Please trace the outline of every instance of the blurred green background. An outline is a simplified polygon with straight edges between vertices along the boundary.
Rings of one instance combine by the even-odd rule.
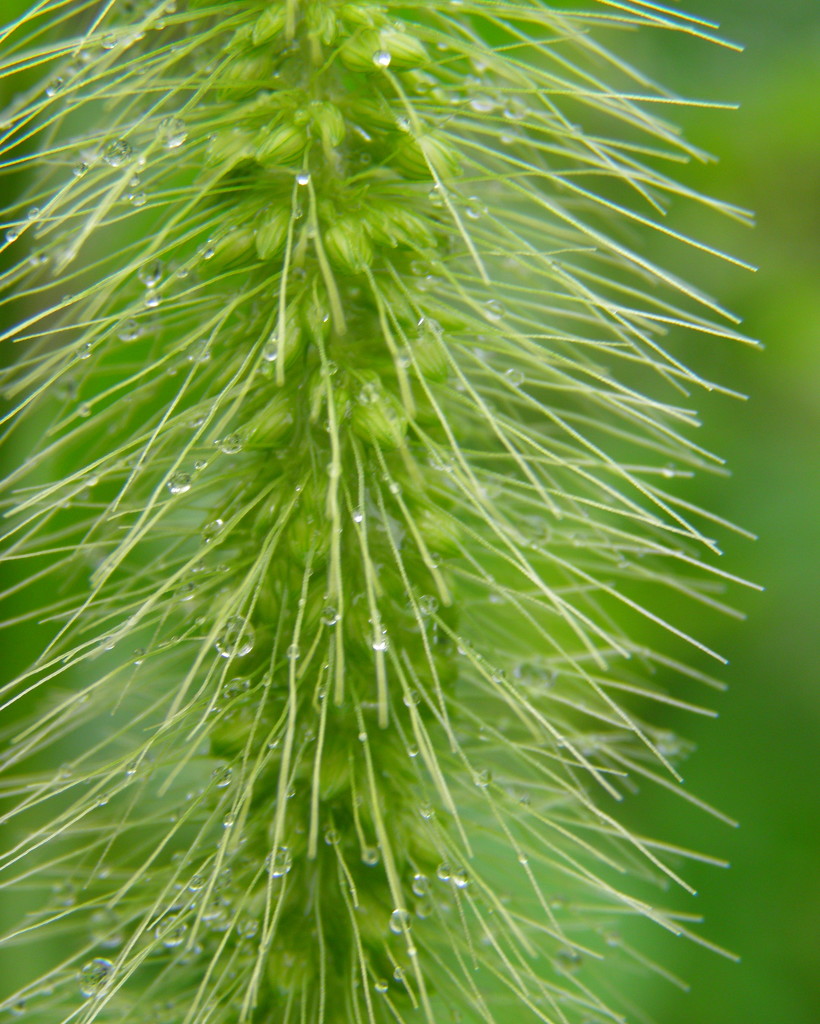
[[[757,544],[735,539],[727,546],[726,569],[766,585],[764,594],[734,593],[749,621],[737,623],[708,616],[686,628],[731,658],[724,676],[731,689],[714,701],[720,720],[689,719],[682,723],[699,748],[685,770],[687,787],[742,822],[735,831],[658,794],[645,794],[644,808],[655,834],[731,860],[730,872],[695,864],[685,874],[701,893],[681,906],[705,917],[704,935],[742,956],[739,964],[653,930],[654,958],[693,985],[686,994],[649,972],[626,979],[637,1021],[654,1020],[666,1024],[815,1024],[820,1020],[820,846],[818,842],[820,694],[816,686],[818,549],[818,336],[820,325],[820,102],[820,6],[813,0],[691,0],[684,9],[721,23],[724,35],[746,46],[743,55],[660,33],[604,35],[604,41],[683,95],[741,104],[739,112],[675,108],[674,116],[694,142],[720,157],[720,163],[684,169],[685,183],[757,212],[755,231],[728,222],[707,225],[708,241],[759,266],[754,275],[695,254],[678,253],[677,270],[708,289],[744,318],[744,330],[765,344],[763,353],[717,340],[692,359],[696,368],[751,396],[748,403],[719,398],[697,399],[706,420],[700,443],[726,456],[733,478],[701,480],[693,499],[761,536]],[[3,21],[29,0],[2,0]]]
[[[699,848],[726,857],[733,865],[727,873],[695,865],[686,876],[701,892],[692,903],[705,918],[704,934],[742,956],[736,965],[683,941],[658,942],[657,958],[693,985],[686,995],[651,976],[633,981],[633,1001],[661,1024],[816,1024],[820,1019],[820,799],[820,690],[817,686],[818,644],[820,387],[820,6],[812,0],[704,0],[680,5],[688,11],[720,22],[722,34],[746,47],[741,55],[656,34],[622,42],[640,66],[685,95],[741,104],[738,111],[681,110],[674,115],[693,141],[719,157],[719,164],[687,169],[686,182],[756,212],[757,227],[752,231],[726,223],[707,240],[761,268],[753,275],[692,256],[689,275],[744,318],[743,330],[764,343],[763,353],[720,342],[705,362],[722,381],[751,396],[748,403],[725,400],[698,401],[706,422],[700,441],[727,458],[732,478],[701,483],[702,499],[711,509],[760,535],[758,542],[732,541],[725,554],[729,569],[766,586],[762,595],[736,595],[749,620],[738,623],[705,618],[698,632],[731,659],[724,676],[731,689],[714,702],[721,718],[685,723],[699,749],[685,767],[686,786],[742,822],[734,831],[649,793],[654,833],[686,840],[697,834]]]

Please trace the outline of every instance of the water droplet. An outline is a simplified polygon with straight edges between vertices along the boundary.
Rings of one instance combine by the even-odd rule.
[[[155,931],[156,938],[161,941],[166,948],[175,948],[183,944],[188,928],[187,924],[179,919],[178,915],[172,915],[160,922]]]
[[[242,451],[243,445],[242,438],[237,433],[232,433],[226,437],[215,442],[216,445],[222,453],[230,455],[238,453]]]
[[[522,101],[513,98],[508,101],[502,114],[506,119],[516,121],[523,119],[526,115],[527,111],[527,106]]]
[[[364,518],[364,514],[362,510],[357,508],[352,511],[351,516],[353,520],[356,524],[363,522]]]
[[[238,921],[235,927],[236,932],[239,937],[250,939],[257,935],[259,928],[259,921],[251,916]]]
[[[280,846],[276,851],[268,855],[267,861],[269,874],[273,878],[278,878],[288,874],[292,866],[292,858],[290,850],[287,846]]]
[[[136,667],[143,663],[145,654],[146,652],[144,648],[138,648],[134,650],[134,658],[133,663]]]
[[[168,479],[167,484],[168,489],[172,495],[176,495],[185,493],[191,489],[191,478],[189,474],[182,472],[176,472]]]
[[[387,992],[389,987],[388,982],[383,979],[378,979],[374,984],[374,988],[377,993],[383,994]]]
[[[230,785],[232,778],[232,768],[228,765],[224,765],[214,769],[211,776],[212,782],[215,788],[225,788]]]
[[[108,165],[115,168],[122,166],[128,162],[133,156],[133,152],[129,143],[123,139],[118,139],[108,144],[105,149],[103,154],[103,158]]]
[[[321,621],[325,626],[332,627],[338,624],[340,617],[338,610],[334,606],[328,605],[322,610],[321,617]]]
[[[50,98],[52,98],[59,93],[65,84],[64,78],[58,76],[49,83],[46,87],[46,95]]]
[[[288,660],[294,661],[300,658],[301,652],[299,645],[295,643],[288,646],[286,653]]]
[[[140,337],[141,331],[139,323],[133,317],[125,320],[119,325],[118,336],[121,341],[128,343],[135,341]]]
[[[113,966],[112,961],[102,958],[94,958],[83,966],[79,973],[80,992],[86,998],[90,998],[100,993],[108,982]]]
[[[155,260],[140,269],[138,273],[139,280],[149,289],[154,288],[160,283],[163,277],[164,269],[162,262],[159,260]]]
[[[419,754],[419,750],[418,746],[414,744],[410,744],[407,748],[407,753],[410,758],[416,758]]]
[[[181,119],[174,117],[167,117],[160,122],[159,129],[159,135],[166,149],[172,150],[180,147],[186,140],[188,136],[188,130],[186,125]]]
[[[556,951],[556,961],[559,968],[572,973],[576,972],[580,968],[582,959],[580,953],[576,950],[570,947],[566,947]]]
[[[470,99],[469,105],[472,110],[477,113],[491,113],[495,108],[496,104],[490,97],[484,96],[477,96]]]
[[[340,834],[335,828],[331,827],[325,831],[324,840],[327,845],[337,845],[340,840]]]
[[[451,875],[451,881],[457,888],[462,889],[466,888],[469,884],[469,877],[465,868],[462,866],[453,871]]]
[[[451,871],[449,866],[445,861],[438,866],[436,874],[439,881],[449,882],[451,878]]]
[[[438,610],[438,601],[436,597],[432,595],[422,595],[419,600],[419,609],[423,615],[427,616],[432,615]]]
[[[504,315],[505,311],[503,306],[498,300],[490,299],[484,305],[484,309],[483,314],[486,319],[492,321],[499,321]]]
[[[224,527],[224,520],[217,518],[204,526],[202,532],[202,537],[205,544],[210,543],[220,534]]]
[[[250,688],[250,679],[245,677],[235,677],[223,683],[222,692],[225,699],[229,701],[247,692]]]
[[[270,339],[264,344],[261,354],[264,361],[271,363],[277,359],[279,351],[279,345],[277,335],[272,335]]]
[[[418,706],[420,698],[417,690],[411,689],[403,694],[403,702],[406,707]]]
[[[380,855],[377,847],[373,846],[365,846],[362,850],[361,858],[363,863],[369,866],[374,866],[379,863]]]
[[[377,652],[385,652],[389,647],[389,639],[386,630],[382,629],[374,638],[371,644],[373,650]]]
[[[306,186],[310,183],[311,177],[309,172],[305,171],[299,173],[296,177],[296,184],[302,187]]]
[[[197,892],[202,890],[207,883],[206,877],[202,874],[196,874],[191,879],[188,885],[188,889],[192,892]]]
[[[255,637],[254,630],[242,616],[233,616],[227,620],[221,634],[215,642],[215,648],[220,655],[225,658],[240,657],[247,655],[253,649]]]
[[[391,54],[386,50],[380,49],[375,51],[372,58],[375,65],[381,68],[386,68],[390,66],[391,62]]]
[[[153,309],[157,308],[161,303],[162,299],[161,294],[156,290],[152,289],[147,291],[144,300],[145,308]]]
[[[489,769],[484,768],[474,773],[473,780],[475,785],[480,788],[487,788],[492,780],[492,775]]]
[[[413,876],[412,885],[413,894],[419,897],[423,897],[428,895],[430,891],[430,886],[429,879],[424,873],[417,873]]]
[[[409,912],[403,908],[397,908],[390,914],[389,926],[391,931],[395,934],[403,934],[410,926],[411,918]]]
[[[136,208],[140,208],[146,205],[147,201],[147,195],[144,191],[140,190],[130,194],[129,198],[131,205]]]
[[[511,368],[506,370],[504,375],[506,380],[515,387],[518,387],[524,383],[525,378],[523,372],[516,368]]]

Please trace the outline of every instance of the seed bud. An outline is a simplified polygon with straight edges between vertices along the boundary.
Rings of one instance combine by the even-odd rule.
[[[255,45],[260,45],[267,42],[282,33],[285,27],[286,17],[285,4],[271,5],[261,14],[253,28],[252,40]]]
[[[255,155],[258,162],[263,165],[279,165],[294,162],[297,158],[301,158],[308,141],[306,132],[301,128],[291,124],[277,125],[257,138]]]
[[[324,232],[323,241],[329,259],[338,268],[349,273],[360,273],[371,264],[373,256],[373,251],[362,221],[359,217],[348,216],[340,218]]]
[[[280,254],[284,248],[291,216],[290,211],[287,207],[277,207],[262,214],[255,235],[257,253],[262,260],[268,260]]]
[[[359,400],[352,409],[350,421],[352,430],[365,441],[385,449],[392,449],[401,445],[407,432],[408,418],[404,408],[394,396],[384,389],[377,374],[371,371],[361,377],[363,381]]]

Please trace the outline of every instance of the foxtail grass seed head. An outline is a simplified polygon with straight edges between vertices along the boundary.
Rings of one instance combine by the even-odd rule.
[[[4,680],[0,886],[20,896],[21,919],[4,938],[22,965],[0,1008],[34,1023],[373,1024],[452,1021],[596,1024],[623,1019],[617,977],[646,959],[618,935],[633,916],[702,941],[678,914],[650,902],[651,885],[687,885],[677,868],[688,852],[620,824],[617,801],[653,783],[687,798],[674,767],[688,750],[652,708],[704,710],[692,694],[712,653],[687,631],[687,601],[723,609],[717,535],[732,527],[690,503],[677,479],[721,464],[693,439],[698,393],[726,389],[689,367],[702,345],[744,339],[718,302],[645,254],[653,232],[709,261],[729,259],[665,219],[668,208],[742,213],[675,181],[680,161],[703,156],[666,119],[681,101],[602,47],[612,24],[688,34],[692,48],[719,43],[713,24],[652,3],[424,2],[414,5],[330,0],[30,0],[0,32],[4,193],[2,339],[16,359],[2,373],[4,439],[13,464],[3,484],[4,623],[11,677]]]

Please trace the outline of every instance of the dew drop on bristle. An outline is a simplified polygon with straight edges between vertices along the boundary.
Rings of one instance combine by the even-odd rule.
[[[321,620],[324,625],[328,627],[333,627],[339,622],[340,618],[338,610],[334,606],[328,605],[323,609],[321,616]]]
[[[110,960],[103,958],[94,958],[86,963],[79,972],[80,993],[86,998],[90,998],[99,994],[105,986],[113,969],[113,965]]]
[[[232,778],[232,770],[230,766],[225,765],[214,769],[211,776],[212,782],[215,788],[225,788],[230,785]]]
[[[268,872],[271,878],[280,878],[286,875],[290,872],[292,865],[292,858],[290,850],[287,846],[280,846],[277,850],[268,855],[266,862],[268,868]]]
[[[244,657],[252,651],[255,637],[253,629],[242,616],[232,616],[225,624],[221,633],[215,642],[215,648],[222,658]]]
[[[218,518],[204,525],[202,532],[202,539],[207,544],[212,542],[217,538],[224,528],[224,523],[222,519]]]
[[[139,324],[136,319],[129,318],[121,322],[118,331],[118,336],[121,341],[128,343],[135,341],[139,338],[141,333]]]
[[[429,894],[430,890],[429,878],[424,873],[417,873],[413,876],[412,885],[413,894],[419,897],[423,897]]]
[[[224,454],[236,454],[242,451],[243,445],[241,437],[237,434],[233,433],[220,440],[216,441],[215,443],[219,450]]]
[[[103,155],[104,161],[110,166],[114,168],[118,168],[126,164],[132,159],[133,153],[131,146],[125,139],[118,139],[108,144],[105,149]]]
[[[365,846],[362,850],[361,858],[363,863],[369,866],[374,866],[378,864],[380,858],[378,848],[373,846]]]
[[[165,148],[169,150],[177,149],[184,144],[188,137],[188,130],[186,125],[181,119],[173,117],[167,117],[159,124],[159,136]]]
[[[189,474],[183,472],[174,473],[167,481],[167,487],[172,495],[177,495],[185,493],[191,489],[191,478]]]
[[[410,924],[410,914],[405,908],[397,908],[390,914],[389,926],[391,931],[395,934],[401,934],[409,928]]]

